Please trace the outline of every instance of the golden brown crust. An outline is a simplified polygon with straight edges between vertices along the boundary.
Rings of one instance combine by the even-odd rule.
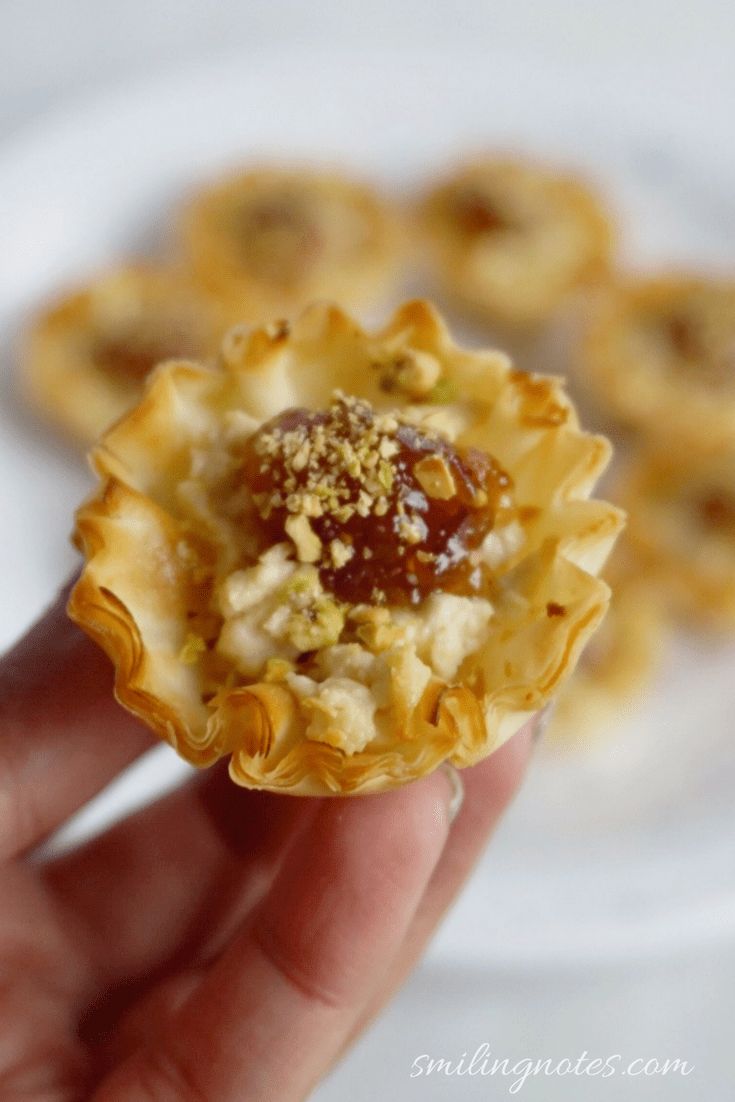
[[[428,193],[421,204],[419,218],[434,271],[445,294],[490,322],[518,331],[547,322],[572,293],[601,281],[609,270],[612,235],[610,220],[596,196],[579,180],[524,161],[485,158],[461,166]]]
[[[202,745],[199,733],[208,713],[180,663],[174,658],[184,644],[187,601],[197,600],[189,581],[180,570],[172,570],[178,536],[174,520],[146,497],[110,479],[99,494],[78,511],[75,539],[95,570],[83,572],[72,593],[69,604],[69,615],[83,624],[86,631],[105,650],[115,666],[115,692],[119,701],[194,764],[207,765],[217,758]],[[131,596],[134,592],[146,593],[145,623],[141,621],[142,610]],[[155,650],[150,644],[146,626],[160,639]],[[116,577],[120,561],[125,561],[124,577]],[[160,567],[163,560],[168,564],[165,579]],[[146,555],[141,557],[139,539],[145,545]]]
[[[586,323],[578,359],[579,376],[595,400],[616,417],[651,437],[666,440],[674,437],[684,445],[704,449],[735,446],[735,283],[686,274],[661,275],[654,278],[622,282],[597,296]]]
[[[628,540],[624,539],[622,548],[619,543],[604,573],[613,590],[610,606],[600,630],[586,650],[573,676],[563,689],[555,705],[547,739],[558,745],[573,747],[588,743],[609,731],[636,706],[658,667],[669,630],[669,623],[665,613],[665,600],[659,583],[645,560],[635,553]]]
[[[367,333],[337,307],[319,304],[305,311],[290,331],[277,327],[230,332],[215,370],[174,362],[154,371],[141,404],[107,434],[92,456],[102,490],[78,512],[77,538],[87,561],[70,603],[71,616],[107,650],[116,665],[117,697],[197,765],[230,754],[232,778],[244,785],[299,794],[378,792],[420,776],[447,760],[467,767],[506,741],[564,682],[607,607],[609,588],[595,576],[621,527],[620,512],[588,495],[610,456],[607,441],[584,434],[559,381],[514,373],[502,353],[465,351],[455,345],[437,313],[424,302],[407,303],[378,333]],[[244,650],[243,663],[255,673],[238,672],[221,641],[227,602],[240,600],[249,562],[282,576],[299,567],[275,548],[265,567],[248,542],[248,529],[221,508],[213,509],[200,478],[191,476],[230,432],[246,432],[290,406],[323,407],[336,387],[390,409],[396,398],[381,389],[382,369],[392,356],[433,356],[440,365],[440,396],[461,395],[450,403],[411,406],[423,423],[455,425],[461,445],[483,447],[511,473],[519,506],[517,525],[487,550],[494,576],[492,604],[459,598],[442,620],[411,619],[414,613],[391,613],[404,632],[397,645],[340,644],[322,652],[338,668],[295,667],[288,653],[269,663]],[[477,632],[478,645],[448,664],[447,650],[435,653],[437,639],[451,636],[455,608],[470,616],[466,630]],[[345,692],[375,725],[372,736],[348,743],[338,717]],[[436,613],[429,599],[418,611],[425,618]],[[426,628],[430,641],[414,642]]]
[[[334,171],[309,168],[259,167],[227,176],[196,194],[182,213],[179,233],[184,256],[200,285],[224,305],[232,322],[266,322],[275,317],[291,317],[313,299],[338,297],[349,306],[358,307],[383,299],[395,285],[402,259],[403,233],[398,217],[384,198],[371,188]]]
[[[651,573],[653,581],[676,614],[700,627],[732,631],[735,624],[735,453],[713,451],[707,454],[654,446],[639,450],[632,458],[620,478],[618,492],[629,511],[629,540]]]
[[[162,359],[185,354],[201,359],[215,352],[222,326],[215,308],[198,294],[188,280],[176,273],[139,265],[113,270],[57,301],[36,319],[28,338],[23,361],[25,391],[29,399],[48,419],[85,446],[92,442],[141,397],[143,377],[148,359]]]

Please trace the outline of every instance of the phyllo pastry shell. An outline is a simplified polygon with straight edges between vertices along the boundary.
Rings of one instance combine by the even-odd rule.
[[[180,233],[184,256],[201,285],[228,308],[233,321],[263,322],[279,316],[292,316],[315,298],[336,298],[353,307],[368,305],[385,297],[393,288],[401,265],[403,236],[396,213],[374,189],[336,172],[303,168],[260,167],[231,175],[201,190],[187,205],[181,218]]]
[[[173,272],[142,266],[130,266],[115,270],[60,299],[35,320],[28,338],[24,364],[24,386],[29,399],[52,422],[87,446],[140,398],[145,377],[159,361],[185,356],[200,359],[214,355],[223,331],[215,309],[184,278]]]
[[[420,217],[429,252],[440,286],[448,297],[490,321],[512,328],[535,327],[548,321],[571,294],[598,281],[608,271],[612,236],[609,220],[600,202],[581,181],[530,163],[490,158],[466,164],[430,191],[423,201]]]
[[[300,794],[351,794],[385,790],[426,774],[446,760],[467,767],[496,749],[548,700],[571,671],[608,605],[609,587],[596,577],[622,523],[618,509],[588,497],[611,452],[606,439],[584,434],[559,381],[515,372],[503,353],[465,351],[454,344],[440,317],[424,301],[405,304],[382,330],[368,334],[336,306],[314,304],[295,323],[229,331],[215,369],[181,361],[157,368],[138,407],[108,432],[91,454],[100,489],[77,513],[76,539],[87,561],[70,600],[70,615],[112,656],[118,699],[197,766],[229,755],[231,776],[241,785]]]
[[[588,320],[582,345],[579,368],[584,382],[599,403],[624,422],[651,435],[697,446],[725,445],[735,448],[735,282],[687,276],[672,276],[624,283],[599,296]]]
[[[655,572],[656,584],[661,587],[673,611],[697,626],[732,631],[735,627],[735,453],[729,452],[700,454],[684,449],[650,447],[633,456],[618,490],[629,511],[629,534],[631,542]]]

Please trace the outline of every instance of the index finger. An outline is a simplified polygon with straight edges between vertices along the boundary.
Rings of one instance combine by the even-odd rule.
[[[216,961],[192,985],[182,1006],[179,992],[164,1025],[110,1075],[94,1095],[95,1102],[239,1102],[243,1099],[277,1098],[281,1102],[303,1099],[332,1063],[375,988],[398,952],[447,839],[453,792],[441,770],[397,791],[351,798],[323,800],[311,822],[290,849],[268,893]]]

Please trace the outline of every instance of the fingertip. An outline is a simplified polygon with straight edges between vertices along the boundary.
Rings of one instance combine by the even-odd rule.
[[[308,976],[310,986],[328,987],[335,1001],[348,1003],[358,993],[367,991],[374,981],[376,968],[387,966],[407,930],[444,849],[450,830],[450,807],[455,792],[440,769],[436,773],[391,792],[354,797],[339,797],[323,800],[316,815],[289,852],[257,922],[263,939],[276,946],[275,957],[293,962],[301,977]]]
[[[460,817],[471,814],[491,823],[498,819],[518,791],[533,753],[537,738],[536,734],[539,721],[537,713],[525,725],[500,748],[483,761],[462,771],[465,797]]]

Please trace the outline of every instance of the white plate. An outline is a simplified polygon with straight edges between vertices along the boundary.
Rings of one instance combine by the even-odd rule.
[[[518,147],[579,166],[603,184],[619,214],[628,261],[726,266],[735,237],[734,154],[725,113],[707,112],[694,96],[681,98],[677,74],[607,74],[515,62],[483,51],[456,56],[430,51],[322,53],[272,52],[255,61],[231,60],[119,91],[39,124],[0,153],[0,314],[8,372],[17,335],[34,303],[61,284],[159,239],[172,201],[223,164],[263,153],[340,159],[389,183],[408,186],[457,152],[485,146]],[[436,944],[435,952],[449,960],[537,963],[647,953],[735,932],[735,857],[732,844],[735,749],[731,735],[733,651],[679,640],[648,706],[626,724],[619,737],[565,760],[542,754],[522,795]],[[74,562],[67,543],[71,514],[89,482],[81,466],[19,410],[6,378],[0,415],[0,499],[3,503],[3,538],[0,542],[1,642],[9,642],[41,608]],[[122,787],[122,799],[172,770],[166,753]]]

